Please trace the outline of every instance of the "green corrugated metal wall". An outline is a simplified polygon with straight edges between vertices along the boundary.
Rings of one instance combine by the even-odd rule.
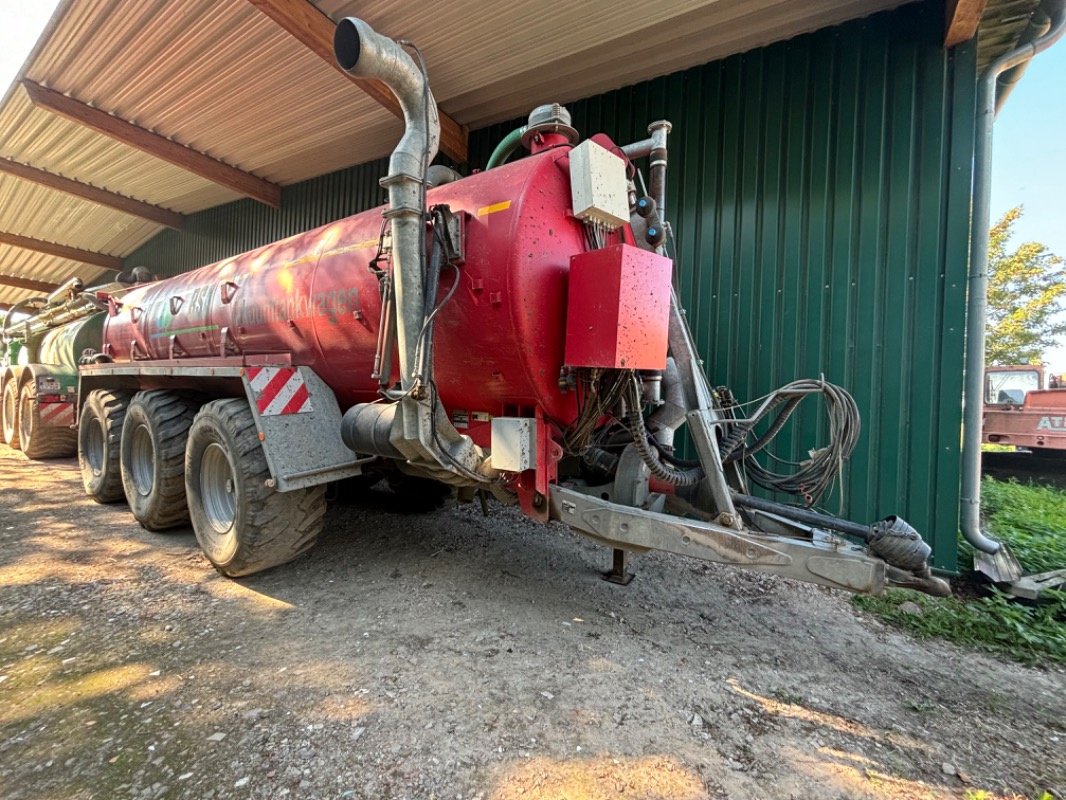
[[[573,104],[574,124],[585,134],[604,130],[620,142],[643,138],[648,121],[665,117],[674,123],[668,210],[676,231],[679,287],[712,379],[748,400],[799,377],[823,376],[853,392],[863,418],[863,436],[847,471],[844,512],[857,520],[902,513],[932,542],[938,567],[955,569],[956,553],[965,276],[974,118],[975,54],[969,45],[947,53],[940,48],[942,4],[920,3]],[[286,188],[281,213],[246,200],[193,216],[186,232],[164,232],[128,259],[171,275],[381,202],[375,180],[384,170],[379,162]],[[783,436],[777,456],[798,459],[824,423],[814,414],[801,415],[795,431]],[[472,135],[472,164],[483,165],[494,144],[512,125],[499,125]]]

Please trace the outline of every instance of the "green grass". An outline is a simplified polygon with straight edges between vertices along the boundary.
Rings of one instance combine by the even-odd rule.
[[[880,598],[856,596],[855,604],[920,638],[940,638],[1005,656],[1030,665],[1066,664],[1066,591],[1048,592],[1044,602],[1034,607],[1013,601],[991,588],[987,596],[968,599],[951,598],[939,599],[908,591],[893,591]],[[997,481],[986,477],[982,485],[982,510],[987,532],[1008,544],[1028,573],[1037,573],[1066,567],[1066,491],[1040,486]],[[964,543],[959,548],[963,569],[972,569],[972,551]],[[918,604],[922,613],[913,613],[913,607],[900,608],[907,601]]]
[[[997,592],[979,599],[935,598],[907,590],[898,590],[881,597],[859,596],[855,598],[856,606],[906,630],[919,639],[941,638],[1034,665],[1066,664],[1066,593],[1057,592],[1049,603],[1033,607],[1014,602]],[[909,613],[899,607],[906,602],[916,603],[922,610],[921,614]]]
[[[1045,486],[998,481],[986,477],[982,483],[982,514],[987,532],[1008,544],[1028,573],[1039,573],[1066,567],[1066,491]],[[972,551],[967,543],[959,546],[964,566],[972,569]]]

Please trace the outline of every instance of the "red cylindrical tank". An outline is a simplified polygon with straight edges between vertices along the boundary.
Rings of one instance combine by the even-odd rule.
[[[474,415],[529,414],[535,405],[561,423],[574,419],[574,395],[560,391],[558,381],[564,355],[567,276],[570,256],[586,249],[583,225],[570,214],[569,147],[559,147],[429,191],[429,205],[448,204],[453,212],[466,212],[465,257],[455,295],[439,315],[435,333],[435,378],[444,407]],[[342,408],[378,398],[378,381],[371,376],[378,335],[381,301],[378,281],[368,266],[376,251],[382,224],[381,209],[375,209],[240,255],[130,292],[123,297],[121,312],[107,321],[104,336],[115,361],[219,356],[228,340],[228,354],[290,353],[293,363],[312,367],[336,393]],[[452,284],[451,270],[444,270],[440,297]]]

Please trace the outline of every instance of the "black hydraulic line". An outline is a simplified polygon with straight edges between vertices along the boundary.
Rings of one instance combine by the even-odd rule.
[[[669,449],[660,444],[653,436],[649,434],[648,441],[658,452],[661,460],[678,468],[687,469],[698,467],[702,467],[701,462],[695,459],[686,459],[678,457]]]
[[[733,492],[731,496],[735,505],[778,515],[817,528],[835,530],[867,541],[871,538],[873,531],[871,526],[853,522],[817,512],[744,494]]]
[[[445,247],[442,231],[444,224],[443,217],[439,209],[434,209],[431,222],[432,240],[428,271],[424,276],[423,325],[416,348],[417,360],[416,385],[432,381],[433,371],[433,332],[435,316],[440,307],[436,305],[436,297],[439,289],[441,269],[445,261]]]
[[[631,399],[632,405],[624,416],[624,422],[632,435],[635,448],[652,475],[674,486],[694,486],[703,479],[704,473],[701,467],[686,469],[680,469],[662,461],[655,446],[651,442],[644,423],[640,404],[641,400],[640,390],[635,381],[632,385],[633,395]]]
[[[721,448],[721,457],[724,464],[728,464],[755,454],[765,448],[780,432],[794,411],[802,401],[804,396],[798,396],[790,399],[766,432],[749,448],[743,446],[743,441],[753,429],[758,420],[745,423],[738,423],[734,430],[723,440]],[[770,406],[766,410],[767,414],[774,406]]]

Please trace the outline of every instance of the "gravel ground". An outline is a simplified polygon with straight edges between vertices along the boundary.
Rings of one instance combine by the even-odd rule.
[[[239,582],[223,579],[202,559],[190,530],[154,535],[139,529],[123,506],[98,506],[83,497],[75,462],[31,463],[0,445],[0,797],[10,800],[57,798],[479,798],[483,800],[639,798],[917,798],[1038,796],[1044,789],[1066,798],[1066,683],[1063,673],[1032,670],[940,643],[918,643],[858,613],[843,594],[656,553],[636,560],[637,579],[626,588],[599,580],[610,553],[558,526],[541,528],[504,509],[485,519],[478,508],[449,508],[429,514],[405,514],[384,491],[357,505],[335,504],[318,548],[296,563]]]

